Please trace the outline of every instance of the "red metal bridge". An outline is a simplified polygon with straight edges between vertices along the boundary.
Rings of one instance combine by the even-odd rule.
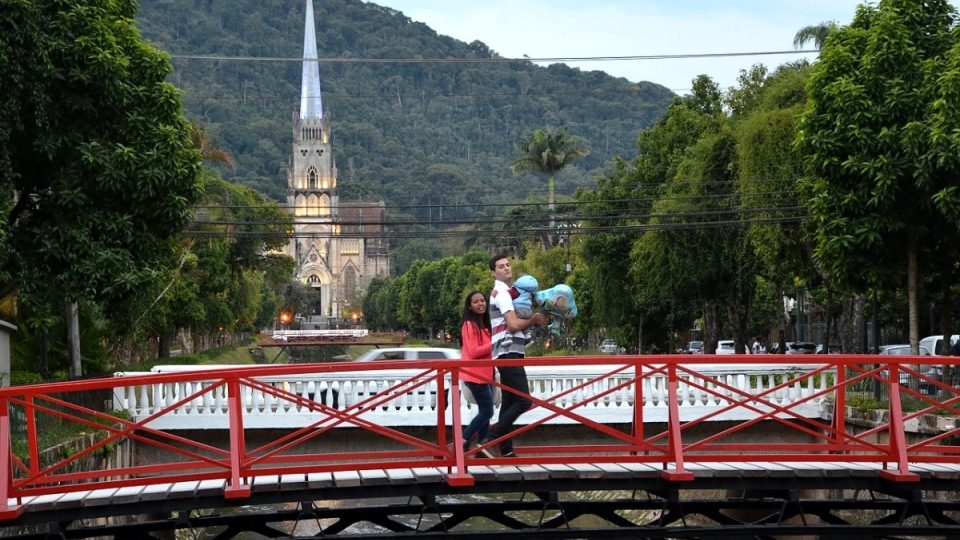
[[[183,528],[217,530],[220,539],[251,531],[267,537],[290,537],[307,520],[316,536],[352,535],[358,523],[371,523],[387,538],[398,534],[473,537],[537,533],[538,537],[757,538],[814,535],[821,537],[960,537],[960,503],[954,495],[960,473],[958,390],[923,366],[935,362],[949,374],[959,359],[922,357],[737,355],[722,358],[727,367],[747,373],[757,364],[783,367],[769,377],[716,375],[712,356],[660,355],[656,356],[554,357],[505,360],[300,364],[123,376],[105,379],[0,389],[0,476],[0,526],[6,537],[29,538],[139,537]],[[531,391],[532,419],[515,433],[522,443],[515,458],[483,458],[476,447],[465,451],[460,427],[468,421],[460,404],[459,369],[483,364],[524,365],[528,370],[585,368],[589,371],[549,390]],[[337,405],[291,386],[287,379],[383,371],[404,373]],[[435,425],[403,427],[380,421],[384,407],[413,410],[408,397],[429,388]],[[45,433],[68,424],[97,435],[87,447],[44,461]],[[223,413],[228,421],[215,439],[206,431],[157,429],[165,421],[188,422],[201,411]],[[295,411],[312,419],[303,426],[250,431],[252,419],[279,410]],[[630,407],[628,419],[612,424],[596,420],[598,408]],[[78,465],[122,449],[128,460],[105,465]],[[140,393],[140,417],[117,404],[117,397]],[[107,412],[83,405],[85,396],[112,396]],[[663,419],[645,417],[655,406],[666,409]],[[351,449],[344,439],[378,442]],[[165,395],[141,393],[145,387],[167,388]],[[853,415],[870,403],[883,409]]]

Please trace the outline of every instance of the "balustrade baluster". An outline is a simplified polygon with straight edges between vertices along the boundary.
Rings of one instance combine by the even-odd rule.
[[[435,377],[430,383],[430,395],[425,397],[429,398],[424,400],[424,407],[420,410],[429,410],[436,411],[440,400],[439,393],[439,385]]]
[[[168,383],[163,385],[164,387],[164,407],[171,407],[175,403],[176,391],[176,383]],[[174,411],[175,413],[180,411]]]
[[[139,385],[134,387],[128,387],[130,393],[133,399],[128,402],[128,410],[135,411],[135,415],[142,415],[149,414],[149,400],[147,390],[147,385]]]
[[[214,403],[214,414],[226,414],[227,404],[226,405],[227,393],[227,386],[222,384],[215,389],[213,397]]]
[[[184,398],[193,394],[193,391],[197,383],[194,381],[187,381],[180,384],[180,395]],[[186,410],[187,414],[196,414],[199,400],[199,397],[195,397],[186,404]]]
[[[262,414],[273,414],[277,405],[277,399],[272,393],[257,389],[257,392],[260,394],[263,405]]]
[[[338,409],[342,410],[353,405],[357,401],[354,392],[355,386],[349,381],[342,382],[334,380],[330,386],[331,392],[336,392],[339,397]],[[357,387],[355,391],[359,391],[359,387]]]
[[[696,406],[700,406],[705,404],[703,397],[703,390],[699,386],[704,384],[704,379],[699,377],[693,377],[691,376],[688,381],[688,384],[692,383],[697,385],[690,389],[692,396],[692,404]]]
[[[201,387],[204,391],[201,398],[203,403],[201,411],[202,414],[209,414],[213,413],[214,401],[211,388],[213,382],[207,381],[202,383],[201,382]]]

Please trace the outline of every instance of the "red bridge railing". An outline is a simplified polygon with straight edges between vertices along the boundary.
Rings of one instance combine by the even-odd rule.
[[[959,422],[933,423],[940,427],[905,434],[908,426],[932,416],[960,416],[960,391],[927,366],[935,363],[955,373],[959,358],[844,355],[741,355],[725,356],[660,355],[656,356],[553,357],[505,360],[338,363],[283,365],[139,375],[0,389],[0,459],[9,465],[0,469],[0,520],[18,516],[24,497],[66,492],[202,480],[226,480],[225,498],[248,497],[254,479],[261,476],[445,466],[450,485],[472,486],[471,466],[492,464],[648,463],[657,466],[668,481],[688,481],[694,479],[685,462],[866,462],[883,464],[882,476],[893,481],[913,481],[912,463],[960,463]],[[520,457],[482,459],[477,449],[463,451],[461,427],[469,421],[461,406],[447,406],[449,395],[459,405],[459,370],[464,367],[495,364],[526,366],[530,369],[588,367],[590,374],[550,391],[532,392],[532,420],[513,434],[518,436],[557,420],[578,424],[593,437],[590,444],[558,441],[523,448]],[[336,407],[277,382],[285,378],[382,371],[406,374]],[[102,412],[76,404],[75,395],[105,391],[117,396],[132,395],[133,389],[157,385],[188,390],[169,394],[144,417]],[[436,423],[432,429],[411,430],[377,421],[384,406],[426,389],[433,395]],[[103,433],[91,447],[51,463],[41,464],[41,432],[54,423]],[[223,444],[212,443],[191,431],[179,432],[152,427],[170,416],[189,421],[196,402],[225,412],[229,420]],[[93,453],[106,451],[123,440],[150,452],[151,458],[130,466],[78,471],[71,466]],[[251,441],[244,428],[249,419],[281,408],[307,414],[311,421],[303,426],[272,430],[272,439]],[[855,426],[845,417],[848,403],[874,400],[884,398],[885,414],[871,426]],[[347,451],[323,442],[345,426],[361,431],[381,442],[361,451]],[[729,370],[749,372],[752,365],[794,366],[771,377],[718,375],[713,368],[719,359]],[[597,420],[593,409],[612,405],[632,407],[628,420],[614,426]],[[791,435],[774,442],[751,438],[771,423]],[[645,412],[656,404],[668,407],[665,421],[645,421]],[[740,420],[716,424],[716,430],[701,429],[708,423],[735,416]],[[252,406],[245,398],[253,392],[265,397]]]

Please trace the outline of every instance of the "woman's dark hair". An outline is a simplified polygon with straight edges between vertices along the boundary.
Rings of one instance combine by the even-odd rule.
[[[474,313],[471,309],[471,300],[474,295],[478,294],[483,295],[486,301],[486,297],[480,290],[474,290],[467,294],[465,298],[462,320],[462,324],[469,322],[476,325],[481,330],[485,328],[490,329],[489,307],[482,315]],[[461,331],[460,342],[461,348],[463,345],[463,337]]]

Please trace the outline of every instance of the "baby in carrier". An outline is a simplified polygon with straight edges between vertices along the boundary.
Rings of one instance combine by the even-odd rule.
[[[538,290],[539,285],[537,279],[531,275],[523,275],[518,278],[509,290],[517,317],[521,319],[530,319],[533,315],[533,311],[535,304],[544,313],[550,316],[567,319],[575,317],[578,313],[574,299],[572,290],[568,285],[562,284],[543,290]],[[509,334],[500,342],[505,346],[512,344],[512,339]]]

